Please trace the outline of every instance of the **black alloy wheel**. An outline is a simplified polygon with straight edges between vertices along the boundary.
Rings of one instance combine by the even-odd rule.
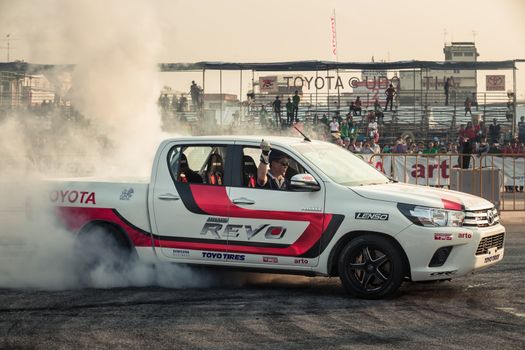
[[[343,249],[339,258],[339,272],[342,283],[348,293],[359,298],[370,299],[378,299],[390,296],[399,288],[403,280],[404,268],[403,261],[400,250],[385,238],[375,235],[364,235],[351,240]]]

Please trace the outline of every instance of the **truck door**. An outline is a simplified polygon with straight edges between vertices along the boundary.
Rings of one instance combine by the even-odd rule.
[[[217,144],[197,144],[187,143],[167,145],[161,152],[156,173],[152,180],[154,186],[150,202],[150,216],[153,220],[152,225],[154,231],[153,242],[159,257],[190,262],[204,260],[209,261],[226,255],[228,234],[224,229],[228,219],[229,205],[216,200],[228,197],[230,175],[226,169],[229,161],[228,151],[229,147],[227,143]]]
[[[320,190],[315,191],[299,192],[266,189],[260,188],[255,184],[257,175],[257,167],[259,163],[260,151],[259,146],[238,145],[236,149],[236,158],[241,160],[239,181],[231,189],[229,195],[232,204],[230,208],[230,224],[238,225],[241,234],[229,239],[229,252],[240,254],[257,254],[253,256],[246,255],[246,263],[266,265],[280,265],[309,267],[317,265],[323,237],[330,219],[326,219],[324,212],[325,190],[324,184],[319,180]],[[311,173],[295,158],[290,156],[287,173],[287,178],[297,173]],[[286,149],[280,149],[286,154]]]

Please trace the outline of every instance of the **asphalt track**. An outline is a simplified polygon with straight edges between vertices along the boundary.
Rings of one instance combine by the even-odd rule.
[[[397,295],[390,300],[368,301],[349,298],[345,295],[338,279],[259,275],[251,282],[240,286],[200,289],[171,289],[156,287],[105,289],[82,289],[50,292],[46,291],[0,289],[0,349],[229,349],[514,349],[525,349],[525,224],[522,213],[515,213],[513,219],[504,220],[507,230],[505,258],[501,263],[480,273],[448,282],[415,284],[405,283]]]

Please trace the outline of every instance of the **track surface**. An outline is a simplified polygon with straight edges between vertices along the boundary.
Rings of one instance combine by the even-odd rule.
[[[525,349],[525,226],[520,218],[513,224],[506,223],[507,231],[505,258],[501,263],[476,275],[436,284],[404,284],[398,294],[390,300],[368,301],[353,299],[346,296],[337,278],[311,278],[287,276],[258,278],[240,287],[197,289],[171,289],[156,287],[110,289],[85,289],[54,292],[0,289],[0,349],[77,349],[81,348],[142,349],[174,348],[181,349],[428,349]]]

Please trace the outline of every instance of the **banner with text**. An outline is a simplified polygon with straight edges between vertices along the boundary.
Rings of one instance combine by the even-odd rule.
[[[449,186],[450,168],[458,166],[458,155],[449,156],[449,155],[427,157],[425,156],[395,156],[361,155],[368,163],[385,174],[399,181],[414,184],[438,186]],[[503,186],[524,186],[525,180],[525,157],[511,157],[485,156],[481,158],[477,156],[473,156],[470,165],[471,169],[474,165],[479,168],[480,163],[482,167],[495,167],[503,170]]]

